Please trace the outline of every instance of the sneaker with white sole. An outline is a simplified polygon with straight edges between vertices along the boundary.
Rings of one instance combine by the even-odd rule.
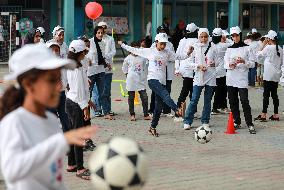
[[[240,129],[242,126],[239,124],[234,123],[234,126],[235,130]]]
[[[183,122],[184,119],[181,117],[174,117],[174,122]]]
[[[248,126],[250,134],[256,134],[256,130],[255,130],[254,126]]]
[[[183,126],[184,130],[190,130],[191,129],[191,125],[187,124],[184,124],[184,128]]]

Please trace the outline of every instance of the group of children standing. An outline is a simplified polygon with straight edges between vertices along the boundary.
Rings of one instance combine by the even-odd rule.
[[[180,41],[176,52],[175,53],[162,26],[158,27],[154,44],[149,48],[138,47],[137,43],[131,47],[119,42],[121,47],[132,53],[125,60],[123,66],[123,71],[127,76],[126,89],[132,91],[134,90],[141,91],[141,88],[130,89],[129,85],[146,88],[146,76],[148,71],[147,81],[150,88],[155,96],[154,100],[155,104],[153,113],[153,117],[149,131],[153,136],[158,136],[156,129],[160,116],[166,105],[175,112],[175,122],[183,121],[185,131],[190,129],[197,110],[197,105],[204,88],[204,104],[201,119],[201,124],[209,126],[210,115],[233,112],[234,125],[237,130],[241,127],[241,123],[239,101],[240,100],[243,108],[246,124],[250,134],[256,134],[248,96],[249,77],[251,70],[256,67],[256,63],[263,64],[263,84],[264,88],[263,97],[263,108],[262,113],[254,120],[266,121],[266,117],[270,93],[272,97],[274,106],[274,114],[268,119],[273,120],[279,120],[278,109],[279,105],[279,101],[277,93],[278,84],[282,75],[283,81],[283,49],[278,45],[277,32],[270,30],[267,35],[263,36],[264,41],[251,40],[250,43],[242,41],[242,31],[238,26],[230,28],[230,33],[219,28],[214,28],[211,38],[207,28],[199,28],[193,23],[187,25],[185,37]],[[170,96],[172,79],[167,77],[174,73],[183,77],[183,85],[176,105]],[[184,118],[182,118],[182,109],[188,95],[189,95],[190,101],[185,113]],[[133,110],[133,96],[132,92],[129,98],[130,110]],[[143,68],[140,72],[138,78],[136,66]],[[135,119],[134,112],[130,111],[132,121]],[[214,94],[213,107],[211,110],[211,102]],[[229,100],[230,110],[227,105],[227,94]],[[142,103],[144,111],[146,103]],[[130,59],[130,57],[135,57],[135,59]],[[174,65],[175,69],[168,69],[173,67]],[[135,74],[135,80],[132,78]]]
[[[94,30],[94,37],[89,39],[84,36],[72,41],[68,47],[64,42],[64,28],[57,26],[53,32],[53,39],[45,43],[40,38],[40,30],[33,30],[29,37],[29,44],[14,53],[9,61],[12,73],[6,76],[7,80],[16,80],[15,85],[7,89],[1,98],[0,105],[0,131],[2,135],[0,142],[1,167],[8,189],[65,189],[62,181],[63,157],[68,150],[68,161],[67,172],[73,172],[81,179],[90,180],[90,170],[84,167],[83,148],[91,149],[95,147],[91,139],[95,132],[95,128],[90,126],[90,109],[96,110],[98,115],[113,120],[113,113],[111,109],[111,103],[112,59],[115,54],[115,44],[113,38],[106,34],[107,23],[101,22]],[[131,53],[125,58],[122,69],[127,78],[126,85],[129,96],[129,109],[131,121],[135,121],[134,101],[135,91],[140,92],[145,120],[151,120],[151,125],[147,132],[158,138],[157,126],[162,112],[171,117],[170,111],[174,111],[175,121],[183,121],[185,130],[191,129],[198,102],[204,88],[204,103],[201,120],[202,124],[209,126],[210,115],[229,111],[227,104],[227,93],[236,129],[241,127],[239,103],[239,96],[243,109],[246,123],[251,134],[256,133],[252,120],[252,116],[248,96],[248,77],[249,69],[254,68],[256,63],[262,63],[264,68],[263,79],[263,111],[255,120],[266,121],[266,117],[270,93],[273,99],[274,113],[269,119],[274,120],[279,120],[278,110],[279,102],[277,92],[278,82],[284,83],[283,50],[278,44],[277,32],[270,30],[262,42],[258,42],[260,49],[255,50],[256,45],[248,45],[243,42],[241,29],[237,26],[230,28],[230,34],[219,28],[214,29],[211,38],[207,28],[199,28],[193,22],[186,27],[186,35],[180,42],[175,53],[167,35],[162,26],[158,28],[155,41],[149,49],[139,43],[133,42],[130,47],[119,41],[119,45]],[[183,86],[176,104],[170,95],[172,82],[174,74],[183,76]],[[146,92],[147,82],[152,92],[152,116],[148,109],[148,96]],[[183,116],[183,106],[189,94],[190,102]],[[57,119],[50,111],[59,116],[64,134],[60,131]],[[212,110],[211,101],[215,92]]]

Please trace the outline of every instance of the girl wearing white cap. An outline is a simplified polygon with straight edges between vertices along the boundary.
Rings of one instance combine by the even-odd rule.
[[[56,117],[51,113],[45,110],[49,107],[56,107],[58,103],[61,90],[60,75],[61,75],[60,68],[64,67],[69,68],[74,68],[75,64],[70,60],[58,59],[52,52],[42,45],[27,45],[13,53],[9,63],[12,73],[4,78],[8,80],[13,79],[17,81],[16,85],[7,89],[1,100],[0,115],[1,122],[0,129],[1,136],[0,143],[1,169],[8,189],[18,190],[39,189],[66,189],[63,183],[63,164],[64,157],[69,148],[69,145],[84,145],[84,139],[93,137],[94,131],[94,127],[87,127],[69,131],[63,134]]]
[[[146,90],[147,82],[147,61],[146,59],[139,56],[137,56],[133,54],[129,54],[124,60],[122,68],[123,73],[127,76],[126,81],[126,88],[128,92],[128,101],[130,116],[130,120],[132,121],[136,121],[136,119],[134,109],[134,105],[135,91],[139,92],[142,103],[143,110],[144,116],[144,120],[151,120],[151,118],[148,113],[148,98]],[[133,47],[138,48],[140,47],[140,43],[136,42],[132,42],[131,45]]]
[[[94,106],[90,99],[90,94],[88,84],[88,79],[84,69],[81,63],[85,56],[85,52],[86,48],[85,43],[81,40],[73,40],[70,44],[69,49],[68,58],[74,60],[77,64],[77,68],[71,71],[67,71],[67,77],[68,83],[70,88],[66,95],[67,99],[66,100],[66,111],[71,122],[70,127],[71,129],[75,129],[80,128],[84,126],[84,121],[89,121],[90,117],[89,106],[93,108]],[[84,168],[83,163],[83,148],[79,146],[71,146],[71,149],[68,155],[68,165],[67,172],[77,172],[76,176],[85,179],[90,179],[90,174],[88,170]]]
[[[166,66],[166,88],[170,95],[171,91],[172,81],[174,77],[174,65],[175,64],[171,63]],[[162,112],[165,117],[173,117],[173,115],[171,113],[171,108],[164,103],[163,106]],[[150,109],[151,113],[153,113],[155,106],[155,94],[156,93],[152,92],[151,97]],[[165,50],[170,51],[173,53],[175,52],[173,44],[169,41],[166,46],[165,49]],[[162,27],[164,26],[159,26],[157,29],[157,34],[162,33],[166,33],[164,28]],[[151,48],[156,48],[156,42],[154,42],[151,46]]]
[[[120,41],[118,42],[121,46],[121,47],[134,54],[145,58],[149,60],[148,72],[147,81],[148,79],[148,84],[150,88],[155,94],[155,108],[153,116],[153,121],[152,119],[150,130],[149,128],[149,133],[156,137],[160,136],[159,135],[156,130],[161,113],[163,104],[164,101],[176,114],[181,115],[181,111],[170,97],[169,93],[166,88],[166,66],[175,60],[177,58],[173,52],[165,50],[166,45],[168,41],[167,34],[161,33],[156,35],[155,39],[156,43],[156,49],[150,48],[134,48],[130,46],[124,44]]]
[[[228,90],[228,96],[231,110],[233,114],[235,128],[237,129],[241,127],[241,122],[239,106],[239,97],[240,95],[240,100],[242,104],[243,109],[246,123],[248,127],[251,134],[255,134],[256,131],[252,122],[251,108],[249,104],[248,95],[248,74],[249,68],[253,68],[255,65],[254,61],[250,61],[250,53],[249,48],[241,39],[241,29],[238,26],[230,28],[230,33],[234,42],[234,44],[227,49],[224,59],[225,63],[224,67],[227,69],[226,78],[226,82]]]
[[[227,100],[227,96],[226,75],[226,70],[224,67],[224,59],[225,53],[230,44],[226,42],[224,43],[222,42],[222,38],[223,32],[221,28],[215,28],[212,33],[212,43],[211,41],[212,46],[209,51],[208,54],[208,61],[210,62],[217,63],[218,67],[216,67],[216,83],[214,99],[212,111],[211,113],[212,115],[217,114],[224,113],[228,113]]]
[[[266,39],[263,43],[263,47],[261,51],[257,52],[257,57],[259,60],[263,59],[264,61],[263,87],[264,88],[263,97],[263,107],[261,115],[255,118],[255,120],[266,121],[267,107],[268,109],[270,93],[273,100],[274,110],[274,114],[268,119],[279,121],[278,106],[279,108],[279,100],[277,92],[278,84],[279,83],[282,72],[281,71],[281,67],[283,63],[283,52],[282,48],[278,45],[278,40],[276,31],[270,30],[266,36],[265,35]]]
[[[218,62],[209,62],[207,58],[209,49],[210,49],[209,42],[209,32],[207,28],[200,28],[198,32],[199,39],[198,43],[194,44],[194,49],[189,58],[181,62],[180,64],[189,64],[190,68],[195,70],[195,74],[194,79],[192,97],[190,103],[186,111],[184,118],[184,129],[189,130],[193,122],[194,117],[194,113],[196,112],[198,102],[203,88],[205,88],[204,95],[204,105],[202,114],[201,121],[203,125],[209,125],[211,106],[211,99],[213,94],[214,86],[216,86],[216,77],[215,66],[218,66]]]
[[[192,96],[193,82],[193,71],[188,64],[184,63],[182,64],[181,65],[179,60],[175,60],[175,74],[177,75],[181,75],[183,79],[183,84],[178,100],[177,105],[180,109],[188,96],[189,94],[190,100]],[[199,28],[193,23],[187,25],[186,30],[185,36],[184,38],[180,40],[176,53],[177,56],[181,56],[185,55],[189,56],[192,53],[193,49],[193,45],[198,42],[198,30]],[[182,117],[177,117],[179,116],[175,115],[174,122],[179,122],[183,120]]]

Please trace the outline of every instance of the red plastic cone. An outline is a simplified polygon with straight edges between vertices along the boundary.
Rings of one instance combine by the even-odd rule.
[[[226,134],[236,134],[234,125],[233,116],[232,112],[230,112],[228,121],[227,130],[225,133]]]

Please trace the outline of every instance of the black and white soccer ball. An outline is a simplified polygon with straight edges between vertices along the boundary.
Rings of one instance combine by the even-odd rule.
[[[141,189],[147,180],[148,166],[147,158],[144,152],[140,146],[134,141],[128,138],[122,137],[115,137],[108,142],[109,143],[104,143],[98,146],[93,153],[89,161],[89,166],[91,173],[91,179],[94,186],[96,190],[137,190]]]
[[[198,127],[195,131],[195,138],[197,141],[198,142],[202,144],[208,143],[212,138],[212,131],[209,126],[210,125],[204,124],[202,126]]]

